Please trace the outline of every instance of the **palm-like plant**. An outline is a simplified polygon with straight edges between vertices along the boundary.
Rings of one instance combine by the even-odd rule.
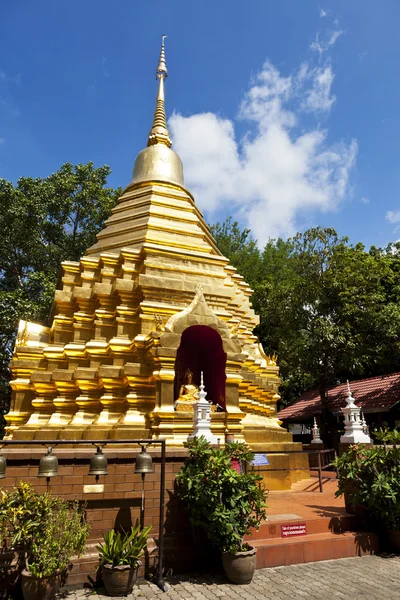
[[[129,565],[136,568],[139,564],[139,560],[143,556],[147,543],[147,538],[152,526],[149,526],[141,530],[137,520],[135,527],[132,527],[130,532],[116,532],[113,530],[108,531],[104,536],[104,542],[97,546],[102,564],[109,564],[114,567],[122,565]]]

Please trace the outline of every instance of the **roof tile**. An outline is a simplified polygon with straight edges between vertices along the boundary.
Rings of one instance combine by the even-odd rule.
[[[350,382],[350,387],[357,404],[366,412],[381,410],[386,411],[393,407],[400,399],[400,373],[394,373],[394,374],[369,378]],[[279,419],[292,421],[309,419],[316,415],[321,414],[322,410],[322,405],[318,389],[306,391],[302,394],[297,402],[279,411],[277,415]],[[330,411],[334,413],[338,412],[346,405],[347,387],[347,383],[328,387],[328,407]]]

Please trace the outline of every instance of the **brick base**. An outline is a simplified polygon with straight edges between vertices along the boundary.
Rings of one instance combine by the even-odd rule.
[[[154,472],[145,476],[144,483],[144,509],[142,514],[142,482],[141,475],[134,475],[135,461],[140,447],[111,449],[105,448],[104,452],[108,460],[108,475],[99,477],[97,483],[94,477],[88,475],[90,458],[94,453],[94,448],[68,448],[64,447],[54,448],[54,454],[59,458],[59,475],[51,479],[47,487],[45,479],[37,477],[40,458],[45,454],[45,448],[38,447],[19,449],[10,447],[2,449],[1,454],[7,458],[6,478],[0,481],[0,489],[10,490],[21,481],[31,483],[39,493],[49,491],[68,500],[77,499],[86,505],[87,517],[91,527],[86,554],[79,559],[73,559],[73,567],[68,578],[68,585],[91,583],[96,580],[96,572],[99,562],[95,546],[102,539],[105,532],[114,528],[128,529],[142,518],[144,526],[152,525],[148,547],[139,575],[148,576],[157,565],[159,524],[161,460],[160,451],[149,448],[153,461]],[[194,566],[196,557],[194,553],[190,526],[184,507],[177,497],[175,487],[175,475],[181,468],[188,451],[184,449],[167,449],[166,468],[165,511],[164,525],[165,537],[164,563],[166,568],[179,572]],[[85,492],[85,486],[96,484],[103,485],[103,492]]]

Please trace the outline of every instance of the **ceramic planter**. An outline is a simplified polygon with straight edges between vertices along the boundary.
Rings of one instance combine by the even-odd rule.
[[[130,565],[123,565],[115,566],[106,563],[102,565],[102,569],[101,570],[104,586],[108,595],[113,596],[124,596],[132,592],[135,583],[136,583],[138,571],[138,567],[134,567]]]
[[[33,576],[29,571],[23,570],[21,575],[22,585],[22,591],[24,600],[54,600],[55,597],[60,587],[61,578],[59,571],[48,577],[42,577],[42,578]]]
[[[233,583],[241,585],[245,584],[249,584],[252,580],[256,566],[256,555],[257,549],[250,547],[246,551],[235,553],[222,553],[222,562],[226,576]]]

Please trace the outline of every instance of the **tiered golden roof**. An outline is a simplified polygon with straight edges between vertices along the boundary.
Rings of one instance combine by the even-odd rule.
[[[182,444],[194,425],[190,415],[174,411],[175,363],[183,332],[193,325],[207,326],[219,334],[226,357],[226,411],[212,414],[212,430],[223,440],[226,429],[238,439],[245,439],[255,448],[283,449],[292,446],[291,435],[282,429],[275,413],[280,381],[276,362],[267,358],[252,331],[259,321],[250,304],[252,291],[219,250],[190,192],[185,188],[181,160],[171,147],[165,112],[164,87],[167,71],[163,36],[160,58],[157,70],[158,90],[155,115],[147,146],[137,156],[132,178],[97,237],[97,241],[78,262],[63,262],[62,288],[55,293],[56,312],[50,329],[22,323],[11,366],[14,378],[11,383],[13,394],[11,411],[6,417],[9,438],[24,439],[58,437],[63,439],[94,438],[166,437],[170,444]]]

